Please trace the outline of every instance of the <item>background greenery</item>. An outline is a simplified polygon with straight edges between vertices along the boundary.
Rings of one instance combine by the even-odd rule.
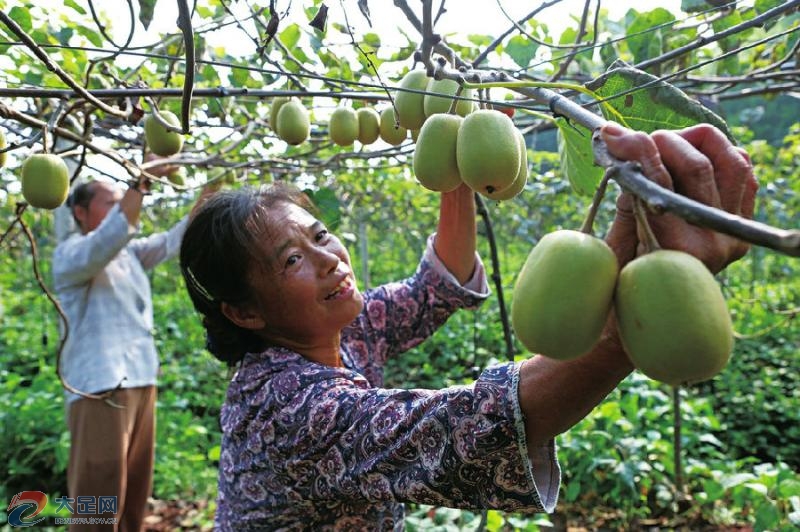
[[[408,530],[532,530],[578,526],[590,529],[702,528],[749,527],[755,530],[796,530],[800,525],[800,330],[800,260],[755,247],[748,255],[719,275],[738,336],[731,363],[715,379],[682,390],[682,458],[686,498],[677,503],[672,439],[674,414],[671,390],[634,372],[593,413],[557,441],[564,479],[557,513],[533,518],[492,511],[484,514],[421,506],[409,507]],[[222,163],[246,165],[245,180],[293,179],[310,188],[330,223],[349,245],[362,289],[412,274],[436,218],[438,197],[416,184],[402,151],[364,163],[348,161],[336,147],[317,143],[318,152],[310,158],[301,149],[285,148],[266,133],[229,155]],[[64,493],[68,445],[62,391],[53,366],[59,337],[56,314],[34,280],[31,247],[17,229],[2,242],[0,270],[0,502],[28,488],[44,491],[52,498]],[[199,510],[183,521],[183,529],[209,528],[213,514],[220,438],[218,416],[228,377],[227,370],[204,350],[204,335],[186,294],[175,261],[151,273],[161,366],[154,498],[198,504]],[[780,227],[796,227],[800,208],[800,128],[795,97],[785,96],[730,101],[718,108],[752,157],[760,184],[756,219]],[[529,131],[531,178],[524,192],[512,201],[488,204],[498,245],[500,274],[507,303],[515,277],[532,246],[543,235],[558,228],[578,228],[591,200],[575,194],[553,151],[544,151],[539,143],[548,133]],[[506,357],[496,296],[477,311],[456,314],[432,339],[389,365],[389,386],[435,387],[468,382],[483,368]],[[163,188],[151,199],[144,222],[144,232],[166,228],[188,211],[196,192]],[[91,25],[28,16],[27,26],[39,43],[69,41],[63,32],[81,33],[97,45],[103,41]],[[49,263],[54,243],[52,214],[30,209],[22,217],[35,236],[43,279],[50,284]],[[221,101],[198,103],[198,125],[262,115],[266,104],[253,98],[228,105],[229,115],[220,114]],[[9,85],[58,86],[51,73],[28,58],[4,74]],[[283,83],[278,77],[233,69],[226,81],[215,69],[203,68],[200,79],[210,86],[225,81],[236,87]],[[333,61],[320,46],[306,63],[333,75],[361,79],[356,62]],[[1,171],[0,219],[11,222],[18,197],[13,163]],[[663,34],[663,49],[647,52],[621,43],[614,46],[618,55],[633,60],[638,53],[655,55],[692,38],[677,31]],[[151,85],[180,86],[181,76],[164,60],[148,66]],[[132,126],[119,126],[116,149],[133,158],[140,133]],[[60,51],[62,63],[80,77],[88,56]],[[609,225],[616,189],[608,194],[595,227],[601,235]],[[46,119],[55,106],[48,100],[24,99],[26,109]],[[472,57],[490,38],[473,35],[468,42],[454,47],[466,57]],[[718,66],[720,75],[745,72],[753,57],[742,55],[740,63]],[[202,128],[186,151],[200,153],[213,145]],[[379,56],[406,66],[413,46]],[[596,58],[577,57],[582,63],[579,73],[603,71]],[[287,167],[262,153],[280,151],[280,161],[296,159],[315,166]],[[210,169],[190,166],[190,183],[203,183]],[[0,123],[21,140],[29,133],[8,120]],[[200,3],[208,19],[224,16],[220,9]],[[625,25],[602,19],[610,32],[624,33]],[[481,226],[480,253],[489,256],[485,227]],[[510,40],[502,53],[523,61]],[[775,45],[775,56],[790,47],[795,39]],[[6,46],[5,53],[16,58],[20,47]],[[530,356],[516,342],[515,358]],[[291,25],[278,38],[292,40]],[[531,22],[532,31],[547,32]],[[177,99],[163,103],[177,108]],[[25,14],[10,10],[21,21]]]

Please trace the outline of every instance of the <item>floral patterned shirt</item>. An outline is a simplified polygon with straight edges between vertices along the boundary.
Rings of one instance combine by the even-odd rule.
[[[364,311],[342,334],[341,345],[344,367],[327,367],[280,346],[246,356],[230,384],[221,416],[223,434],[216,529],[223,531],[268,530],[403,530],[403,501],[476,510],[486,508],[524,512],[553,511],[561,477],[552,441],[538,449],[527,448],[517,389],[519,364],[509,363],[486,369],[474,384],[436,390],[383,388],[382,367],[387,359],[424,341],[459,308],[475,308],[488,294],[483,266],[476,256],[476,273],[469,283],[462,287],[434,254],[431,237],[416,273],[405,281],[385,285],[364,293]],[[478,284],[478,291],[466,288]]]

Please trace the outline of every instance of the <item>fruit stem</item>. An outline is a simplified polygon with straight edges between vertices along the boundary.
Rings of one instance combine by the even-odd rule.
[[[49,153],[47,145],[48,130],[48,126],[44,125],[42,128],[42,151],[45,155]]]
[[[585,233],[589,235],[593,235],[593,224],[601,202],[605,194],[610,177],[610,173],[607,169],[595,192],[590,206],[589,211],[581,227],[581,232]]]
[[[460,97],[464,87],[460,84],[454,95],[454,97],[451,102],[450,106],[448,110],[448,114],[456,114],[456,108],[459,102],[458,97]]]
[[[645,248],[645,252],[648,253],[661,249],[661,247],[647,219],[647,217],[644,204],[640,198],[634,197],[633,209],[637,224],[637,230],[639,239]]]

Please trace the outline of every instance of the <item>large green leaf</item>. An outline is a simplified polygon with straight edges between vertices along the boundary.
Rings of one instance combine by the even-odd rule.
[[[733,141],[733,137],[724,119],[676,87],[656,77],[628,65],[621,61],[616,61],[607,72],[585,85],[601,97],[621,115],[623,124],[629,128],[650,133],[658,129],[679,129],[703,122],[712,124],[721,130]],[[612,115],[604,109],[605,117],[619,122],[621,117]]]
[[[523,68],[526,68],[534,57],[538,48],[538,44],[520,35],[518,35],[511,38],[505,48],[505,52],[513,59],[516,64]]]
[[[593,194],[602,177],[604,170],[594,164],[591,142],[591,132],[583,126],[573,123],[562,117],[558,117],[555,122],[558,128],[558,150],[562,169],[576,193],[583,195],[589,195]]]

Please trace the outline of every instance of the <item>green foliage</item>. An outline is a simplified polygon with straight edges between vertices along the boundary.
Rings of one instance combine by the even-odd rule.
[[[589,195],[593,194],[603,176],[603,168],[594,164],[594,159],[591,147],[591,132],[585,127],[571,122],[559,116],[555,121],[558,128],[558,144],[562,171],[567,175],[575,192],[582,195]]]
[[[672,441],[673,415],[669,390],[634,373],[587,418],[557,441],[565,478],[556,515],[536,517],[409,506],[407,528],[413,530],[492,530],[538,530],[551,525],[604,529],[676,523],[695,530],[707,526],[752,526],[754,530],[788,530],[800,527],[800,396],[798,315],[800,287],[797,260],[757,248],[721,275],[739,337],[730,366],[712,381],[683,391],[682,461],[688,504],[676,504]],[[215,156],[194,169],[189,181],[195,187],[220,164],[240,166],[243,182],[255,184],[276,179],[299,183],[320,205],[323,217],[348,245],[362,289],[411,275],[436,221],[438,196],[419,187],[409,169],[409,144],[371,156],[369,148],[353,154],[320,141],[326,108],[314,108],[311,145],[285,148],[266,125],[270,98],[194,97],[191,134],[184,151]],[[54,367],[58,337],[57,316],[33,280],[30,249],[17,229],[2,242],[0,274],[0,500],[24,489],[43,489],[52,497],[64,492],[68,445],[62,392]],[[775,40],[769,46],[745,47],[723,62],[710,60],[739,44],[748,45],[773,28],[787,29],[798,22],[798,13],[661,63],[644,74],[619,71],[601,76],[617,59],[633,64],[697,40],[697,24],[672,25],[673,15],[661,8],[645,11],[632,10],[618,22],[601,15],[586,34],[571,27],[557,34],[538,17],[502,41],[481,65],[512,64],[522,76],[547,78],[562,69],[576,84],[601,75],[592,87],[605,98],[652,82],[655,77],[710,61],[692,74],[721,76],[769,67],[789,54],[797,35]],[[212,25],[231,20],[219,2],[201,1],[195,4],[198,56],[196,88],[256,89],[319,88],[334,98],[340,89],[374,91],[370,104],[386,96],[374,70],[389,84],[413,66],[411,58],[420,41],[400,28],[390,36],[371,29],[352,32],[355,22],[329,24],[326,36],[306,28],[310,4],[300,22],[283,20],[275,37],[280,45],[245,55],[229,44],[212,45]],[[227,371],[204,350],[204,336],[173,260],[152,273],[157,344],[161,357],[154,495],[160,499],[214,500],[221,433],[218,418],[227,382]],[[489,262],[488,229],[479,223],[479,249],[490,275],[498,273],[506,305],[517,273],[532,246],[548,231],[579,228],[601,172],[592,165],[587,132],[558,118],[558,129],[571,138],[564,161],[555,153],[530,153],[531,177],[521,196],[501,203],[487,202],[499,254],[498,272]],[[797,115],[795,99],[784,98],[722,102],[720,112],[735,128],[735,136],[751,153],[761,185],[756,218],[779,227],[795,227],[800,206],[800,125],[785,132]],[[499,288],[492,284],[493,296],[478,311],[457,313],[433,338],[387,366],[388,386],[437,387],[467,383],[489,364],[530,356],[512,336],[509,354],[500,321]],[[7,0],[9,14],[73,79],[84,80],[90,63],[86,46],[109,47],[83,3],[69,0],[52,16],[40,4]],[[152,57],[105,54],[88,79],[89,88],[108,88],[137,80],[149,87],[180,88],[185,76],[181,36],[176,29],[146,48]],[[608,100],[630,126],[646,131],[716,118],[672,85],[659,82],[650,90]],[[65,83],[20,45],[0,45],[4,57],[14,66],[3,70],[5,85],[61,88]],[[35,133],[5,118],[0,124],[16,146],[0,176],[0,214],[11,223],[19,196],[15,166],[31,148],[23,143]],[[178,193],[164,186],[147,203],[144,232],[166,228],[188,209],[195,192]],[[98,141],[132,161],[139,157],[141,125],[97,115]],[[28,211],[24,218],[37,238],[43,279],[47,284],[53,244],[51,214]],[[781,4],[779,0],[758,0],[753,11],[738,9],[701,23],[717,32]],[[488,35],[446,35],[447,44],[464,60],[476,58],[495,38]],[[49,99],[19,98],[14,104],[45,122],[64,109]],[[596,40],[602,48],[544,54],[546,44]],[[616,189],[605,197],[595,227],[600,236],[610,226]],[[139,23],[145,27],[157,20],[156,1],[139,0]],[[162,98],[158,106],[179,113],[180,99]],[[684,10],[708,10],[708,2],[683,0]],[[91,167],[83,175],[109,173],[122,180],[125,173]],[[18,41],[5,27],[0,27],[4,42]],[[126,23],[104,17],[100,21],[109,28]],[[207,526],[213,502],[198,523]],[[299,94],[310,108],[314,100]],[[263,44],[263,27],[255,37]]]
[[[661,80],[657,77],[629,66],[617,61],[605,74],[585,85],[602,98],[608,98],[608,103],[617,113],[612,113],[603,108],[604,113],[609,120],[622,120],[625,126],[638,131],[650,132],[660,129],[678,129],[702,122],[713,124],[732,138],[727,125],[720,117],[676,87]]]

